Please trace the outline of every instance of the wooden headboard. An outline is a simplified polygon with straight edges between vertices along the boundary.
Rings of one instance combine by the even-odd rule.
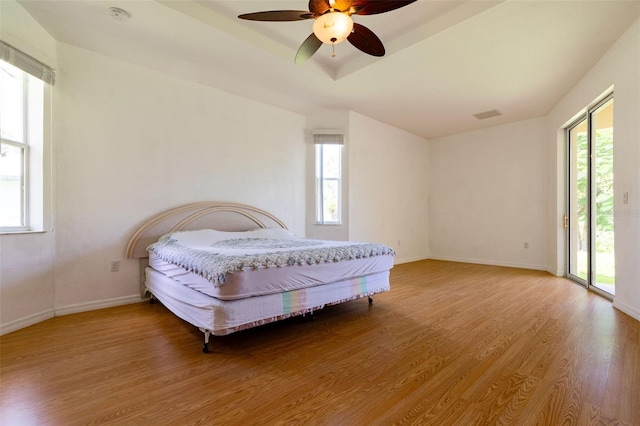
[[[287,229],[284,223],[270,213],[255,207],[243,204],[222,202],[202,202],[181,206],[164,212],[150,219],[137,230],[129,242],[126,249],[126,258],[148,258],[147,247],[158,240],[161,236],[167,233],[181,230],[212,229],[223,231],[244,231],[257,228],[279,227]]]

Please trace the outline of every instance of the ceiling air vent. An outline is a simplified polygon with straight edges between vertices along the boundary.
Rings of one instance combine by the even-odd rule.
[[[494,110],[487,111],[479,113],[473,115],[476,119],[481,120],[482,120],[499,116],[503,114],[499,111],[494,109]]]

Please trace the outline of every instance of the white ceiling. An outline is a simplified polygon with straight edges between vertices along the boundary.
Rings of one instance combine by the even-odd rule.
[[[439,1],[423,0],[385,14],[353,17],[355,21],[373,30],[385,44],[387,55],[378,59],[362,53],[346,42],[336,46],[336,57],[331,59],[331,46],[325,45],[305,64],[295,66],[293,61],[298,47],[311,32],[312,21],[280,22],[260,22],[239,20],[237,14],[268,10],[307,10],[307,1],[189,0],[112,0],[23,0],[19,2],[56,40],[142,65],[299,113],[308,114],[324,108],[349,109],[429,139],[470,130],[546,115],[640,15],[640,0]],[[121,7],[132,15],[126,23],[115,21],[109,15],[109,7]],[[503,112],[502,116],[479,121],[472,115],[494,109]]]

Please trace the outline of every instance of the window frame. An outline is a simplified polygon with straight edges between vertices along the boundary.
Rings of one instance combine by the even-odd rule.
[[[343,155],[343,147],[342,143],[315,143],[315,224],[320,225],[337,226],[342,225],[342,193],[343,173],[342,169]],[[337,213],[336,212],[337,220],[326,220],[324,213],[325,202],[324,195],[324,187],[326,182],[337,182],[337,193],[336,197]],[[324,167],[325,148],[329,146],[339,147],[338,154],[339,152],[338,163],[338,177],[326,177]],[[341,141],[342,135],[338,135]]]
[[[0,222],[0,233],[15,233],[33,231],[30,222],[30,201],[31,197],[30,184],[30,168],[31,158],[30,153],[31,135],[29,130],[31,125],[31,90],[30,79],[36,79],[24,70],[13,66],[20,74],[22,82],[22,142],[0,137],[0,145],[6,145],[15,147],[21,150],[20,200],[20,225],[13,225],[3,226]],[[45,101],[44,87],[43,86],[42,100],[43,106]],[[3,63],[13,65],[9,63],[0,59]]]
[[[0,235],[7,234],[34,233],[47,232],[53,221],[53,211],[52,198],[53,190],[52,181],[53,177],[52,148],[53,139],[52,134],[53,87],[55,83],[56,75],[55,70],[38,59],[0,39],[0,61],[19,70],[27,89],[23,91],[23,121],[22,126],[24,137],[17,146],[24,148],[22,158],[21,214],[22,218],[22,225],[0,226]],[[4,144],[15,146],[16,142],[8,137],[20,137],[6,134]]]
[[[28,200],[30,195],[29,190],[29,148],[28,144],[22,143],[0,138],[0,145],[6,145],[18,148],[21,152],[21,162],[20,189],[20,225],[6,226],[0,225],[0,232],[18,232],[30,230],[28,218],[29,218],[29,204]]]

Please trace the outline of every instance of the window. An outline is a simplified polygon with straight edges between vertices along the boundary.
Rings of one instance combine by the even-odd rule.
[[[339,225],[342,221],[341,217],[342,183],[342,153],[343,135],[339,134],[314,134],[316,166],[316,224],[333,225]]]
[[[0,62],[0,146],[0,232],[17,232],[43,229],[43,161],[45,102],[45,81],[53,84],[53,74],[51,70],[34,59],[0,41],[1,55]]]

